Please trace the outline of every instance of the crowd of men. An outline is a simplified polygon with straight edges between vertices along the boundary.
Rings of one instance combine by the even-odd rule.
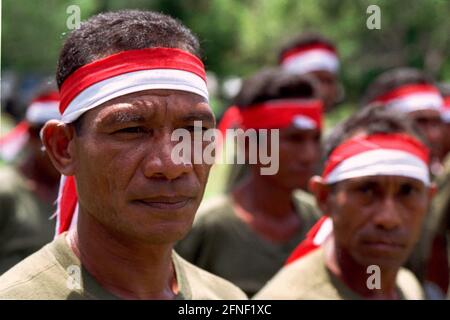
[[[128,10],[98,14],[85,21],[65,39],[57,64],[56,88],[46,88],[30,103],[24,120],[6,136],[0,137],[0,180],[0,299],[414,299],[446,299],[449,290],[450,180],[450,143],[446,138],[450,128],[450,86],[436,81],[421,70],[405,67],[393,68],[379,75],[366,89],[357,112],[331,128],[325,128],[324,119],[343,99],[343,88],[339,78],[340,62],[336,45],[320,35],[308,33],[294,38],[280,50],[277,66],[265,66],[243,81],[239,92],[217,123],[220,132],[258,130],[277,134],[279,168],[274,174],[262,174],[265,164],[261,159],[234,166],[227,192],[202,202],[211,164],[204,161],[179,161],[174,156],[173,132],[180,128],[196,134],[217,127],[210,104],[199,39],[185,26],[168,15],[148,11]],[[251,152],[267,146],[268,141],[257,139],[235,151],[250,160]]]

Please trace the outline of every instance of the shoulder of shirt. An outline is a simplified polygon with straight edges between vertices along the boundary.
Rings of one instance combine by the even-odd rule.
[[[314,299],[325,299],[320,296],[321,288],[325,285],[330,285],[327,281],[326,272],[323,259],[323,249],[318,249],[308,254],[300,259],[282,267],[275,275],[253,298],[257,300],[265,299],[281,300]]]
[[[246,294],[239,288],[230,282],[204,270],[190,263],[177,254],[175,253],[176,258],[183,269],[184,275],[187,279],[191,291],[192,299],[195,300],[246,300],[247,298]]]
[[[8,165],[4,166],[0,166],[0,181],[3,181],[0,185],[0,194],[12,194],[12,195],[16,192],[21,188],[24,188],[24,181],[16,169]]]
[[[292,194],[292,198],[295,206],[300,210],[304,208],[312,212],[318,218],[319,218],[321,214],[316,201],[315,197],[311,194],[305,191],[298,189],[296,189]]]
[[[425,295],[422,287],[420,283],[413,273],[409,270],[405,268],[401,268],[397,275],[397,285],[401,291],[403,295],[406,300],[421,300],[425,299]]]
[[[221,223],[225,219],[230,218],[234,218],[232,206],[231,201],[231,197],[228,195],[219,195],[206,201],[202,203],[197,211],[194,222],[194,224],[208,224]]]
[[[0,276],[0,299],[24,299],[28,300],[39,299],[54,299],[54,292],[51,288],[56,288],[55,283],[55,274],[60,272],[63,277],[61,268],[56,259],[50,252],[48,248],[48,244],[25,259]]]

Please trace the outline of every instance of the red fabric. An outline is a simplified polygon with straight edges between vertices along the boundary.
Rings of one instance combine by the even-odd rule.
[[[69,176],[65,181],[62,191],[61,199],[59,205],[59,223],[58,234],[60,234],[68,230],[69,230],[73,216],[74,215],[77,203],[77,194],[75,181],[73,176]]]
[[[429,164],[429,153],[427,147],[411,136],[404,134],[375,134],[369,135],[357,136],[348,140],[336,148],[329,157],[327,161],[323,172],[322,177],[327,177],[333,170],[337,166],[343,161],[351,157],[366,151],[381,149],[393,149],[408,152],[422,159],[425,163]]]
[[[399,98],[407,96],[412,94],[423,93],[435,93],[440,95],[439,90],[435,86],[427,84],[409,84],[397,88],[382,95],[376,98],[374,102],[386,103]]]
[[[195,56],[189,53],[179,49],[169,48],[147,48],[145,49],[123,51],[95,61],[79,68],[65,80],[61,87],[61,97],[60,112],[62,114],[73,99],[84,90],[94,84],[103,80],[129,72],[154,69],[173,69],[191,72],[197,75],[207,82],[203,62]]]
[[[322,216],[310,230],[307,234],[305,239],[296,247],[287,260],[285,264],[289,264],[297,260],[311,252],[320,247],[320,244],[315,244],[314,239],[319,231],[323,225],[323,223],[330,218],[326,216]]]
[[[288,100],[270,101],[263,103],[254,105],[242,110],[235,106],[230,107],[224,114],[221,121],[218,126],[219,130],[224,134],[228,128],[232,128],[239,127],[245,129],[253,128],[254,129],[267,129],[282,128],[290,126],[296,116],[301,115],[312,119],[320,130],[322,123],[322,101],[313,99],[315,100]]]
[[[37,102],[59,102],[60,99],[59,92],[55,91],[53,91],[39,96],[32,100],[32,103]]]
[[[220,132],[221,132],[222,136],[225,136],[226,132],[227,129],[231,129],[233,128],[240,127],[242,120],[241,114],[239,108],[236,106],[230,106],[224,113],[221,120],[218,125],[217,127]]]
[[[446,109],[450,109],[450,96],[446,97],[444,97],[444,108]]]
[[[16,140],[22,136],[28,134],[29,127],[29,123],[26,121],[22,121],[9,132],[0,138],[0,146],[5,144],[8,143],[13,143],[14,140]]]
[[[334,47],[326,44],[320,43],[316,43],[314,44],[313,44],[297,47],[289,50],[284,53],[281,58],[280,63],[291,57],[303,54],[309,51],[318,49],[327,51],[335,55],[337,55]]]

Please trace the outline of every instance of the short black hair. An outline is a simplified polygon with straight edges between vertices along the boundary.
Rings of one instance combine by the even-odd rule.
[[[60,53],[56,75],[57,84],[59,88],[67,77],[82,66],[109,55],[128,50],[157,47],[178,48],[200,57],[200,50],[199,41],[193,33],[179,21],[169,16],[157,12],[136,10],[121,10],[123,11],[101,13],[90,18],[81,24],[79,28],[71,32],[65,41]]]
[[[314,76],[308,75],[302,75],[290,73],[280,68],[265,68],[256,73],[244,81],[240,90],[234,100],[234,104],[240,108],[244,109],[258,103],[262,103],[271,100],[278,99],[301,98],[309,99],[314,98],[319,98],[318,80]]]
[[[395,68],[384,72],[377,77],[375,79],[368,87],[362,99],[361,104],[362,107],[366,106],[377,98],[390,91],[401,86],[409,84],[434,84],[434,81],[431,76],[420,70],[414,68],[404,67],[402,68]]]
[[[334,149],[360,131],[370,135],[372,134],[405,133],[415,138],[428,147],[428,144],[418,128],[415,126],[414,122],[407,117],[405,117],[398,113],[394,112],[390,109],[385,107],[381,104],[373,104],[360,110],[345,121],[333,129],[324,143],[323,151],[324,161],[330,156]]]
[[[285,53],[291,50],[296,48],[300,48],[311,45],[318,44],[324,45],[334,51],[336,50],[335,45],[329,40],[320,34],[315,32],[305,32],[291,39],[280,48],[278,55],[278,60],[279,64],[280,64]]]

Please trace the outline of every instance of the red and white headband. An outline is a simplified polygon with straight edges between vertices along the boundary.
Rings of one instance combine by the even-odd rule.
[[[59,110],[59,92],[51,92],[40,96],[33,100],[27,109],[25,117],[26,121],[31,124],[43,124],[49,120],[54,119],[60,119],[61,117]]]
[[[430,185],[429,166],[429,155],[428,150],[422,143],[408,135],[395,133],[393,134],[378,134],[357,136],[348,140],[336,148],[329,157],[324,169],[322,176],[324,180],[328,185],[348,179],[359,177],[385,175],[410,177],[421,181],[426,185]]]
[[[183,50],[171,48],[147,48],[145,49],[123,51],[95,61],[79,68],[65,80],[61,87],[61,98],[60,111],[62,115],[62,121],[69,123],[74,121],[87,111],[117,97],[140,91],[155,89],[170,89],[190,92],[201,96],[208,100],[208,93],[206,83],[206,75],[202,61],[195,56]]]
[[[304,74],[315,71],[328,71],[335,74],[339,71],[339,61],[335,49],[329,46],[322,44],[315,44],[292,49],[283,54],[280,64],[283,68],[290,72],[301,74]]]
[[[443,107],[441,111],[441,117],[444,123],[450,123],[450,96],[448,96],[443,98],[444,104],[443,102]]]
[[[372,102],[380,102],[388,108],[390,108],[401,113],[408,113],[421,110],[435,110],[440,111],[443,105],[443,100],[439,91],[435,86],[427,84],[409,84],[397,88],[377,98]]]
[[[225,129],[238,127],[244,129],[267,129],[284,128],[293,125],[300,129],[321,129],[322,125],[322,111],[323,105],[320,99],[277,99],[254,105],[244,109],[240,109],[236,106],[230,107],[225,113],[218,127],[221,132],[225,133]]]

